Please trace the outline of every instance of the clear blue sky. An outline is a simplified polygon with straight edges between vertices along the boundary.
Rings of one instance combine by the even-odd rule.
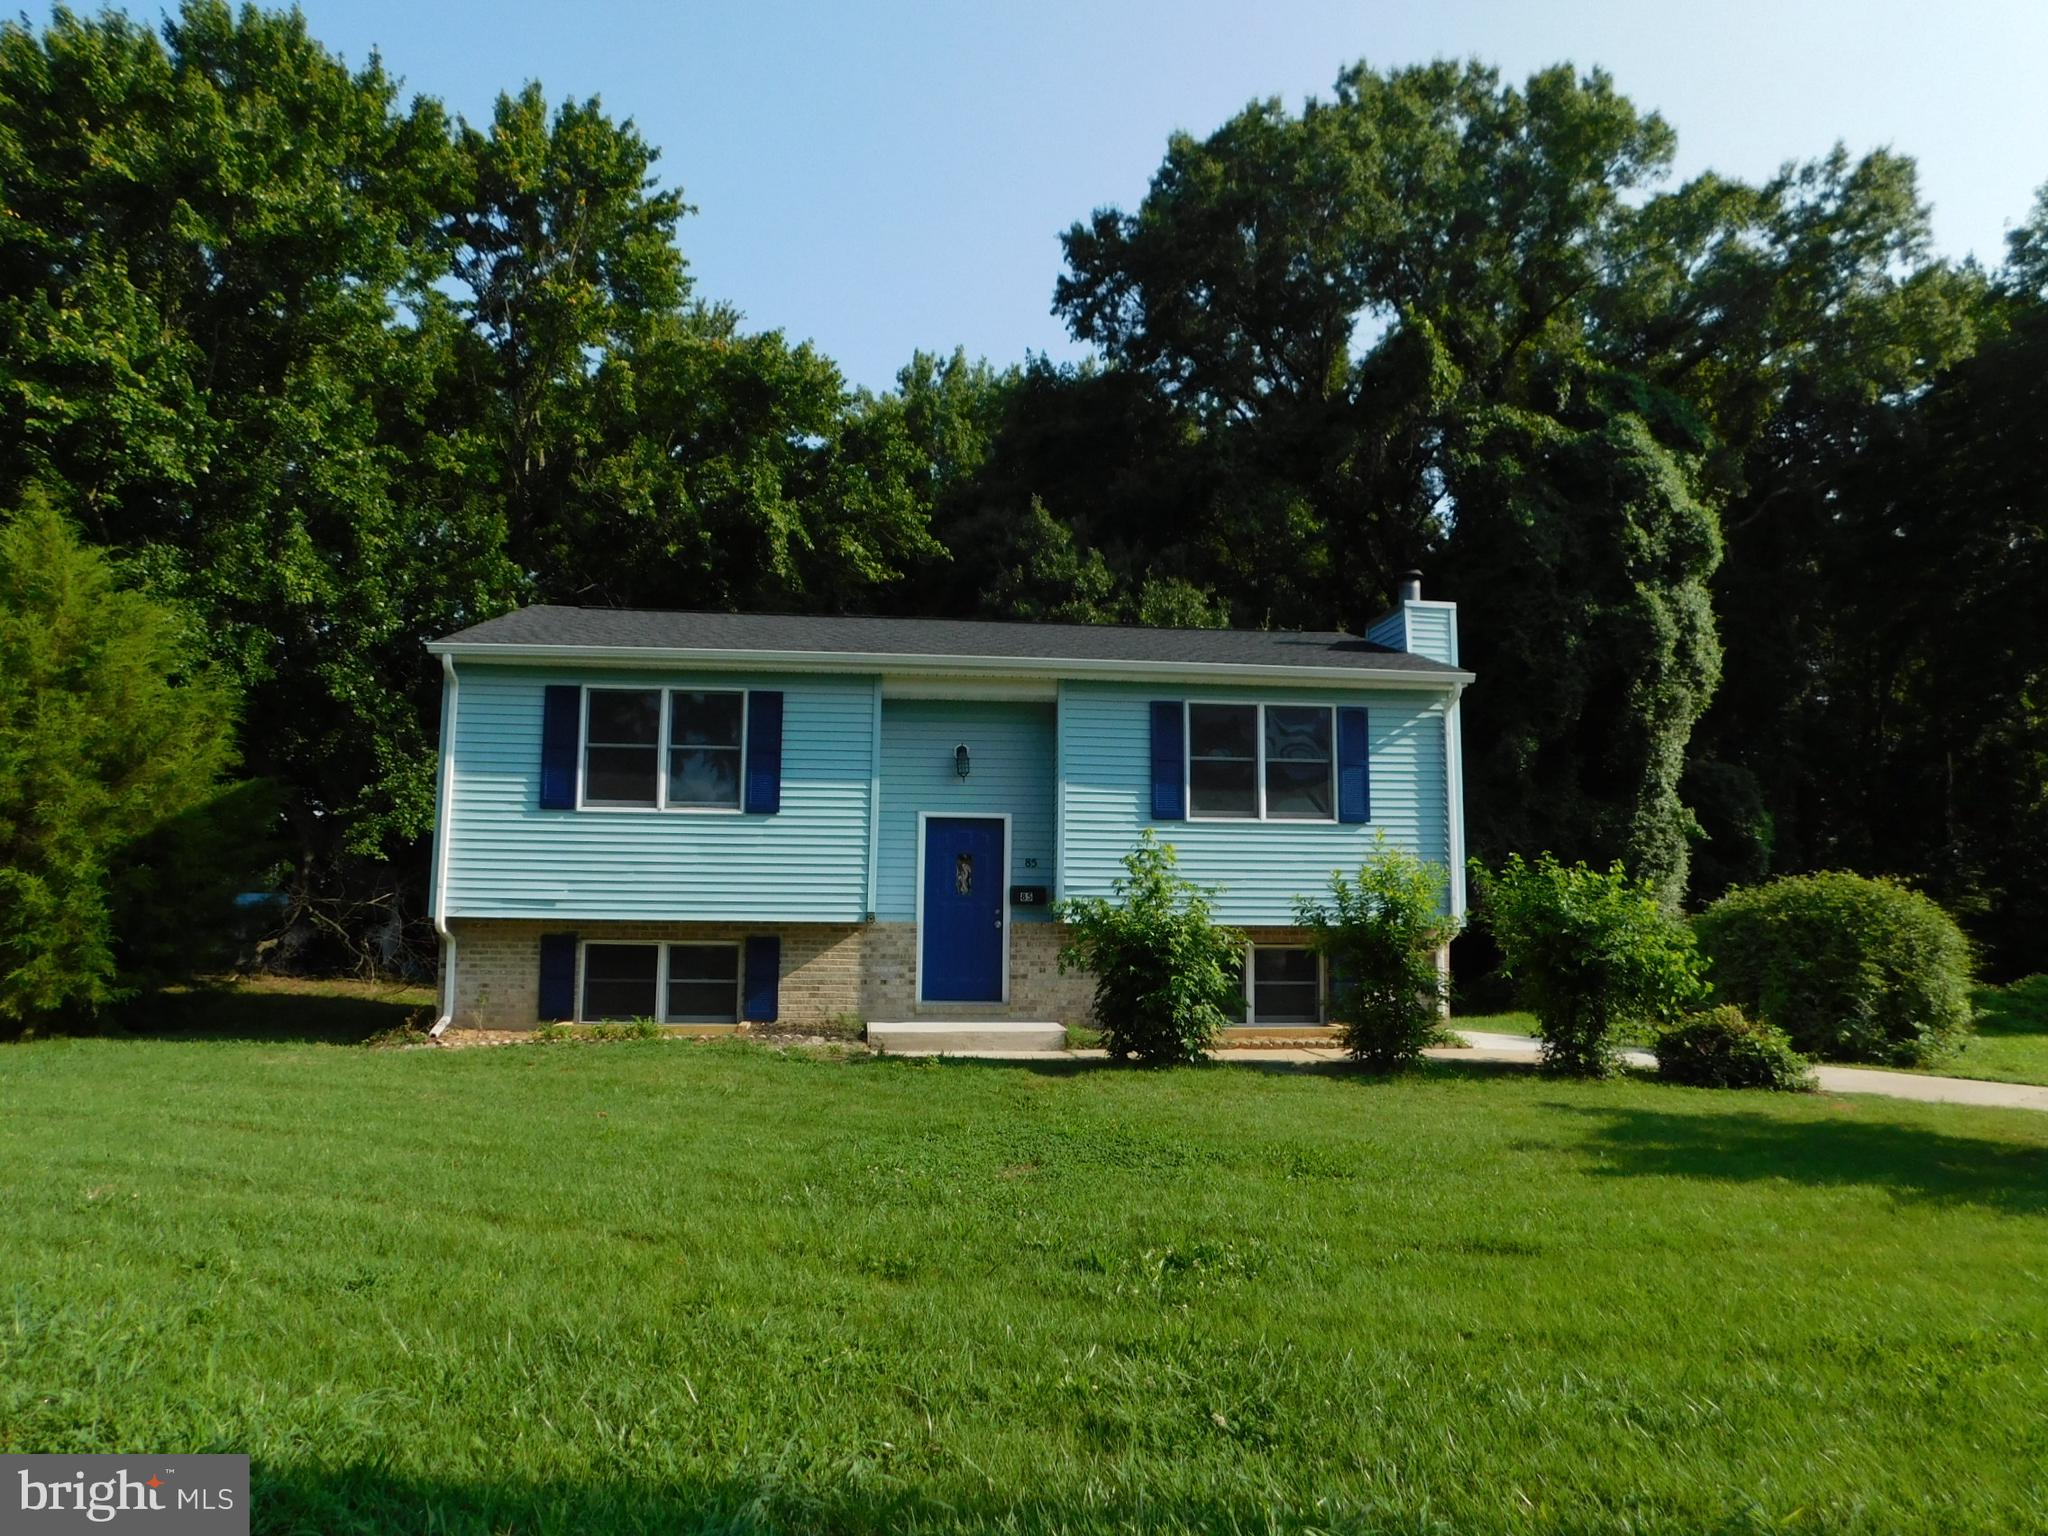
[[[882,388],[917,346],[1018,361],[1027,349],[1077,355],[1049,310],[1063,228],[1101,204],[1134,205],[1176,127],[1205,134],[1251,98],[1325,94],[1342,64],[1362,57],[1377,67],[1476,55],[1516,78],[1556,60],[1607,67],[1636,104],[1662,111],[1678,130],[1680,176],[1708,168],[1755,179],[1843,140],[1856,152],[1885,144],[1918,158],[1941,248],[1994,262],[2048,172],[2048,0],[1723,0],[1681,7],[1656,0],[999,0],[914,4],[883,0],[688,0],[627,4],[518,0],[302,0],[315,34],[356,62],[376,46],[394,74],[475,120],[487,116],[495,93],[537,77],[554,99],[595,94],[665,151],[660,169],[700,210],[680,231],[701,294],[737,303],[753,326],[814,339],[856,382]]]

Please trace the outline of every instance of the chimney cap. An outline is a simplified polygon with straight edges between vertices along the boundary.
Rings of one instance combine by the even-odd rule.
[[[1397,592],[1400,601],[1420,601],[1422,593],[1422,572],[1417,569],[1410,569],[1400,572],[1397,578]]]

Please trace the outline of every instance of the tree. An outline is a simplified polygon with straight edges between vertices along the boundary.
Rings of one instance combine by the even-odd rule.
[[[112,561],[88,545],[44,498],[33,495],[0,525],[0,1026],[15,1028],[90,1017],[140,987],[204,967],[228,919],[230,898],[264,845],[264,827],[245,821],[261,800],[223,782],[234,758],[234,694],[228,678],[202,660],[198,629],[188,614],[146,593],[118,586]]]
[[[283,785],[296,847],[288,883],[301,911],[360,963],[366,926],[390,943],[422,910],[439,680],[421,642],[530,600],[839,610],[886,605],[934,560],[915,447],[889,403],[848,388],[830,360],[693,299],[675,229],[688,205],[655,178],[656,150],[594,100],[551,106],[537,85],[499,100],[487,125],[457,123],[427,97],[405,103],[377,58],[352,71],[309,36],[303,16],[189,0],[158,35],[120,15],[0,25],[0,172],[9,214],[0,248],[0,499],[36,478],[63,487],[88,537],[122,553],[201,617],[210,654],[241,684],[246,762]]]
[[[15,496],[31,477],[62,485],[88,536],[133,556],[157,588],[192,607],[212,657],[241,684],[247,764],[292,787],[286,803],[297,846],[294,886],[306,901],[355,891],[399,912],[402,876],[431,820],[434,676],[418,646],[422,638],[504,609],[523,588],[507,558],[502,509],[489,500],[463,329],[436,285],[448,270],[440,230],[461,182],[446,115],[424,98],[403,109],[378,60],[351,72],[308,35],[303,17],[191,0],[158,36],[115,13],[89,20],[61,10],[40,33],[19,22],[0,28],[0,170],[10,209],[0,273],[0,495]]]
[[[1442,64],[1378,74],[1359,65],[1340,76],[1334,96],[1291,115],[1274,102],[1255,103],[1204,142],[1178,135],[1138,212],[1103,211],[1065,236],[1069,267],[1055,300],[1077,337],[1101,345],[1116,369],[1143,378],[1221,463],[1213,496],[1216,588],[1236,612],[1310,626],[1363,628],[1383,609],[1394,571],[1434,564],[1445,592],[1489,616],[1471,629],[1469,659],[1482,678],[1471,694],[1473,844],[1488,852],[1548,842],[1597,858],[1625,857],[1674,905],[1684,890],[1693,821],[1677,796],[1689,735],[1718,678],[1719,653],[1705,585],[1719,556],[1710,435],[1700,415],[1649,370],[1686,332],[1639,359],[1603,327],[1631,306],[1610,292],[1647,238],[1641,192],[1667,168],[1675,140],[1662,119],[1637,112],[1604,74],[1548,69],[1516,89],[1483,67]]]

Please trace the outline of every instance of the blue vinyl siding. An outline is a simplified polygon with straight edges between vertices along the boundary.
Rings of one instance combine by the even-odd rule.
[[[1448,602],[1405,602],[1366,631],[1366,638],[1377,644],[1423,656],[1454,666],[1459,665],[1455,606]]]
[[[875,679],[858,677],[514,667],[463,663],[454,750],[447,902],[452,917],[855,922],[865,916]],[[772,815],[637,811],[543,811],[539,807],[543,686],[563,682],[610,686],[779,689],[785,694],[781,811]]]
[[[914,921],[918,872],[917,813],[1012,816],[1009,884],[1054,883],[1055,715],[1051,703],[884,699],[882,709],[882,780],[876,917],[883,921]],[[963,742],[970,750],[970,776],[962,781],[954,770],[954,750]],[[1043,910],[1011,908],[1012,921],[1045,921],[1050,915]]]
[[[1458,653],[1455,609],[1447,604],[1407,603],[1407,649],[1413,653],[1453,666],[1458,665]]]
[[[1381,830],[1398,846],[1441,865],[1447,861],[1449,819],[1444,752],[1445,694],[1413,690],[1362,690],[1211,687],[1177,690],[1151,685],[1065,681],[1061,687],[1062,895],[1107,897],[1125,856],[1148,824],[1179,851],[1181,873],[1199,882],[1226,887],[1215,908],[1220,920],[1243,925],[1291,925],[1295,897],[1323,894],[1332,869],[1356,870]],[[1251,702],[1362,705],[1369,711],[1371,822],[1356,824],[1200,820],[1154,823],[1150,817],[1149,703],[1176,697]]]

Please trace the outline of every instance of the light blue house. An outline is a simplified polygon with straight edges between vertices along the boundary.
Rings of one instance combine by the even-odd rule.
[[[1177,847],[1184,874],[1222,889],[1217,916],[1249,932],[1243,1022],[1261,1030],[1327,1022],[1327,981],[1292,921],[1295,898],[1323,892],[1333,869],[1355,870],[1378,835],[1449,869],[1452,909],[1463,912],[1459,697],[1471,675],[1459,669],[1454,605],[1423,601],[1412,578],[1393,612],[1364,639],[1343,634],[529,608],[434,642],[445,669],[432,910],[443,944],[443,1020],[465,1027],[525,1030],[544,1020],[638,1018],[702,1027],[774,1020],[1085,1019],[1090,980],[1057,972],[1059,898],[1107,894],[1145,828]]]

